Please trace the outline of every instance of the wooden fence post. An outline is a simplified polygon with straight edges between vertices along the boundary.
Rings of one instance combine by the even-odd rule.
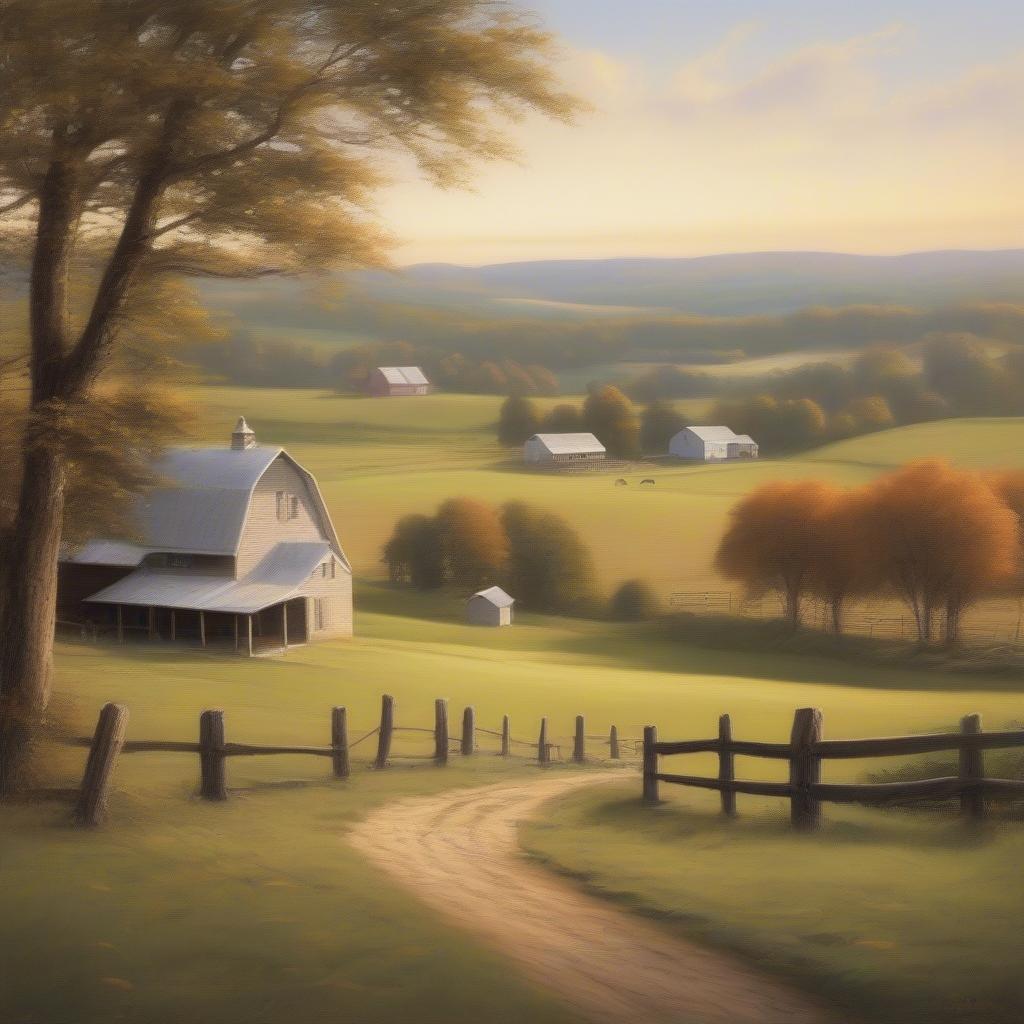
[[[810,787],[819,783],[821,778],[821,759],[813,752],[813,748],[822,738],[823,715],[820,710],[813,708],[802,708],[795,712],[791,736],[790,783],[795,788],[791,795],[791,822],[796,828],[807,831],[819,828],[821,821],[821,802],[810,794]]]
[[[338,706],[332,709],[332,719],[331,742],[333,750],[333,770],[336,778],[348,778],[350,774],[347,722],[347,711],[345,707]]]
[[[610,729],[609,743],[610,755],[610,759],[620,759],[620,751],[619,746],[618,731],[616,726],[612,725]]]
[[[655,748],[657,743],[657,728],[653,726],[645,726],[643,733],[643,762],[642,766],[643,778],[643,786],[642,795],[643,803],[647,805],[654,805],[659,803],[659,788],[657,776],[658,770],[658,755]]]
[[[546,765],[550,763],[550,749],[547,740],[547,717],[542,717],[540,725],[540,729],[538,745],[538,763],[542,765]]]
[[[719,782],[730,783],[735,780],[734,755],[726,746],[732,742],[731,717],[727,714],[722,714],[719,719],[719,740],[723,747],[719,752]],[[721,809],[723,814],[729,817],[736,817],[736,792],[724,789],[721,792]]]
[[[461,754],[464,756],[471,756],[475,751],[475,717],[474,708],[470,706],[465,708],[463,716],[461,746]]]
[[[200,715],[200,747],[201,779],[200,796],[207,800],[222,801],[227,799],[226,778],[224,747],[225,743],[224,715],[222,710],[206,710]]]
[[[74,812],[75,819],[81,824],[87,826],[98,826],[106,816],[110,778],[116,760],[124,741],[129,711],[122,705],[107,703],[100,711]]]
[[[577,715],[575,721],[575,732],[573,758],[573,762],[577,764],[582,764],[586,762],[585,741],[585,720],[583,715]]]
[[[508,757],[511,753],[510,719],[508,715],[504,715],[502,720],[501,743],[501,756]]]
[[[962,782],[970,784],[979,783],[984,777],[983,753],[981,749],[963,746],[959,749],[959,775]],[[985,815],[985,796],[979,787],[961,793],[961,810],[964,815],[975,820],[981,820]],[[982,734],[982,720],[980,714],[972,714],[963,717],[961,721],[961,732],[966,736]]]
[[[435,699],[435,752],[434,759],[439,764],[444,765],[448,763],[449,748],[448,703],[443,699]]]
[[[386,767],[390,755],[394,726],[394,720],[395,702],[393,696],[383,695],[382,700],[381,716],[378,739],[378,749],[374,768],[381,769]]]

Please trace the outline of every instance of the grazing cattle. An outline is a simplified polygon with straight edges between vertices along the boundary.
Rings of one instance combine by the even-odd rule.
[[[615,481],[615,486],[627,486],[627,480],[620,478]]]
[[[655,479],[648,478],[641,481],[641,485],[651,485],[651,486],[655,485]]]

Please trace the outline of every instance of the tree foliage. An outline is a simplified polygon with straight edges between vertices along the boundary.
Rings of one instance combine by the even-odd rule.
[[[677,410],[671,402],[666,400],[654,400],[646,407],[641,417],[640,442],[642,450],[646,453],[663,454],[667,452],[671,438],[686,426],[688,422],[685,416]]]
[[[612,619],[618,621],[646,621],[657,617],[661,611],[661,602],[649,584],[642,580],[630,580],[621,584],[612,596],[609,605],[609,613]]]
[[[498,439],[500,444],[507,446],[520,446],[541,429],[541,418],[534,403],[522,396],[510,396],[501,406],[498,425]]]
[[[631,402],[618,388],[612,385],[606,385],[591,392],[584,402],[583,417],[587,430],[595,435],[611,455],[620,458],[636,458],[640,452],[639,440],[640,424]]]
[[[508,541],[499,514],[492,505],[466,498],[449,499],[441,505],[436,516],[444,562],[445,578],[457,587],[473,590],[496,584],[500,581],[508,556]]]

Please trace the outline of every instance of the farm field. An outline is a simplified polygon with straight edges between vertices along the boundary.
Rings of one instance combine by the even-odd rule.
[[[965,466],[1024,466],[1024,419],[948,420],[895,429],[831,445],[794,457],[747,464],[692,466],[646,463],[624,474],[629,486],[615,487],[616,472],[565,476],[523,472],[515,450],[500,449],[493,434],[501,399],[493,396],[444,395],[384,400],[340,397],[330,392],[203,387],[188,392],[197,407],[199,437],[206,445],[223,439],[239,414],[244,413],[262,441],[286,445],[318,478],[357,576],[381,578],[380,551],[398,517],[413,512],[428,512],[448,497],[467,496],[497,503],[520,499],[561,513],[572,522],[591,549],[602,585],[609,590],[627,578],[644,577],[663,594],[731,588],[713,569],[714,552],[733,503],[753,487],[768,480],[814,476],[853,486],[905,461],[939,454]],[[679,404],[688,415],[701,416],[703,403]],[[1011,623],[1016,609],[999,608],[1000,623]],[[543,409],[566,399],[542,399],[537,404]],[[654,478],[657,485],[640,488],[640,479]]]
[[[335,1019],[388,1022],[462,1019],[572,1021],[553,1001],[526,988],[493,955],[450,931],[398,893],[343,844],[347,825],[387,799],[539,771],[522,761],[508,767],[485,751],[444,771],[400,760],[387,773],[370,772],[359,756],[349,783],[330,781],[325,760],[301,757],[232,759],[227,766],[233,799],[221,806],[194,800],[197,766],[194,755],[131,754],[117,764],[110,825],[88,836],[62,826],[63,812],[54,805],[6,810],[0,848],[9,898],[0,931],[9,954],[0,970],[0,1017],[11,1020],[63,1020],[74,1006],[76,1024],[112,1019],[149,1024],[185,1019],[278,1021]],[[292,650],[286,658],[248,660],[150,647],[59,646],[56,707],[87,731],[105,700],[120,700],[130,706],[130,738],[192,739],[203,707],[223,707],[229,741],[326,743],[330,705],[349,706],[353,739],[375,724],[381,692],[396,695],[399,725],[430,726],[434,697],[449,697],[454,720],[463,704],[475,704],[479,726],[492,727],[508,712],[515,736],[533,740],[540,714],[548,714],[556,742],[565,742],[575,713],[586,713],[588,734],[603,734],[613,722],[627,738],[654,721],[665,736],[705,735],[723,710],[732,710],[738,737],[784,738],[795,706],[822,706],[828,736],[870,735],[941,727],[967,711],[981,711],[990,726],[1019,717],[1021,694],[1016,681],[872,668],[819,658],[710,651],[658,639],[637,628],[527,616],[511,631],[484,631],[460,624],[456,597],[418,595],[363,581],[357,588],[357,639]],[[887,818],[842,811],[832,815],[851,838],[844,855],[866,876],[889,868],[897,841]],[[1008,875],[991,869],[991,844],[965,848],[962,862],[980,908],[997,885],[1004,894]],[[54,761],[53,781],[71,785],[82,768],[83,751],[62,749]],[[906,850],[906,869],[926,861],[941,844],[922,835]],[[908,919],[925,912],[923,886],[892,899]],[[777,838],[770,824],[743,864],[774,856]],[[714,844],[722,833],[701,804],[697,844]],[[426,753],[430,737],[405,734],[396,750]],[[882,950],[856,946],[860,971],[869,972]],[[687,852],[687,834],[672,837],[673,871]],[[859,767],[842,763],[834,778],[855,777]],[[564,825],[575,831],[575,810]]]

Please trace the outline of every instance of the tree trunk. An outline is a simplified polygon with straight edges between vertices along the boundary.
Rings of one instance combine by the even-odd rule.
[[[786,591],[786,617],[791,627],[795,630],[800,626],[800,592],[798,588],[790,587]]]
[[[49,701],[52,667],[52,646],[55,623],[58,558],[63,515],[65,474],[63,454],[44,448],[31,448],[26,456],[24,477],[12,536],[0,624],[0,796],[10,795],[25,784],[32,734]]]
[[[944,635],[944,640],[947,646],[954,647],[960,642],[960,632],[961,604],[955,597],[947,600]]]
[[[842,634],[843,630],[843,621],[844,601],[843,597],[833,597],[830,602],[831,616],[831,626],[833,634],[838,635]]]
[[[919,640],[923,646],[930,644],[932,635],[933,607],[930,601],[926,599],[923,603],[922,609],[919,621]]]

